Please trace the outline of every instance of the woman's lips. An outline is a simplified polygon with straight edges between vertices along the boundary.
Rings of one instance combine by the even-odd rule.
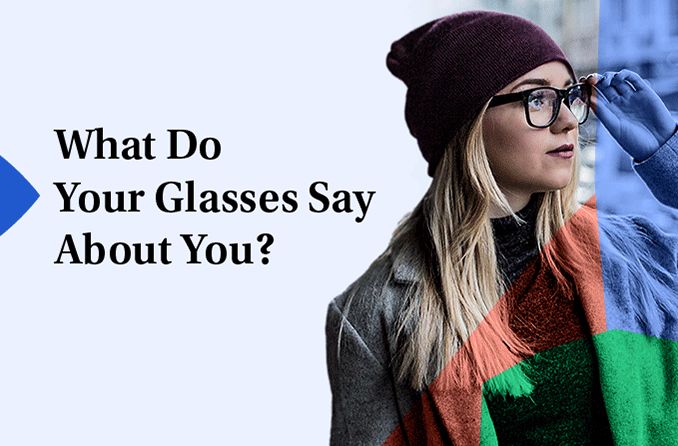
[[[555,157],[564,158],[571,158],[574,154],[574,147],[572,143],[568,145],[564,145],[546,153],[547,155]]]
[[[555,157],[564,158],[570,158],[574,156],[574,152],[571,150],[567,150],[569,151],[548,152],[547,155]]]

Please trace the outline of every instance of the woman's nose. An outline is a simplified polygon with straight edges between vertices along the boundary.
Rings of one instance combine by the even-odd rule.
[[[570,109],[566,105],[563,98],[560,105],[557,118],[551,126],[552,131],[557,133],[565,130],[570,131],[578,126],[578,121]]]

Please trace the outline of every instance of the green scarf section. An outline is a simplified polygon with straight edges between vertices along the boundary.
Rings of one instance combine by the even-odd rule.
[[[598,365],[600,390],[615,445],[678,445],[678,342],[619,330],[614,330],[592,336],[592,340]],[[582,444],[591,442],[591,433],[561,423],[576,422],[581,414],[572,412],[572,417],[558,422],[522,427],[521,433],[529,444]],[[562,389],[551,389],[551,395],[565,394],[576,390],[569,387],[573,380],[583,370],[568,368],[568,357],[572,358],[571,364],[580,364],[580,359],[575,358],[587,349],[587,341],[580,339],[539,353],[524,361],[538,371],[540,361],[548,361],[557,356],[561,362],[555,366],[562,375]],[[505,444],[492,419],[490,407],[500,404],[493,401],[484,387],[481,411],[480,445],[492,445]],[[540,399],[540,393],[538,388],[531,396],[517,397],[513,404],[531,404],[550,410],[551,401]],[[603,435],[601,426],[593,426],[594,435]],[[507,379],[499,375],[486,382],[486,387],[494,379]],[[509,369],[501,374],[517,376]],[[566,413],[569,407],[562,407]],[[670,424],[667,420],[675,420]]]

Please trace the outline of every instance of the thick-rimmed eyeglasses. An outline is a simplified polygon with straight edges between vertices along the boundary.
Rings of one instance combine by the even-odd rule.
[[[551,126],[556,119],[560,110],[560,104],[564,100],[565,104],[575,117],[580,125],[586,121],[589,113],[591,90],[591,84],[579,83],[563,89],[552,87],[538,87],[515,93],[494,96],[487,107],[492,107],[518,101],[522,101],[524,107],[526,119],[529,125],[536,128],[545,128]]]

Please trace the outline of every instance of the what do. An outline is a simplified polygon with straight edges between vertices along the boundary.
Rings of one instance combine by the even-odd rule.
[[[85,130],[85,135],[81,134],[79,130],[73,130],[68,142],[65,129],[55,129],[64,159],[70,159],[75,148],[75,156],[80,159],[85,159],[89,155],[95,159],[151,160],[156,158],[153,152],[153,144],[155,140],[149,132],[144,138],[133,137],[126,137],[120,140],[112,136],[105,136],[103,127]],[[184,129],[167,129],[170,139],[168,159],[186,159],[198,154],[205,160],[216,160],[221,154],[221,145],[218,139],[211,137],[199,139],[192,131]]]

